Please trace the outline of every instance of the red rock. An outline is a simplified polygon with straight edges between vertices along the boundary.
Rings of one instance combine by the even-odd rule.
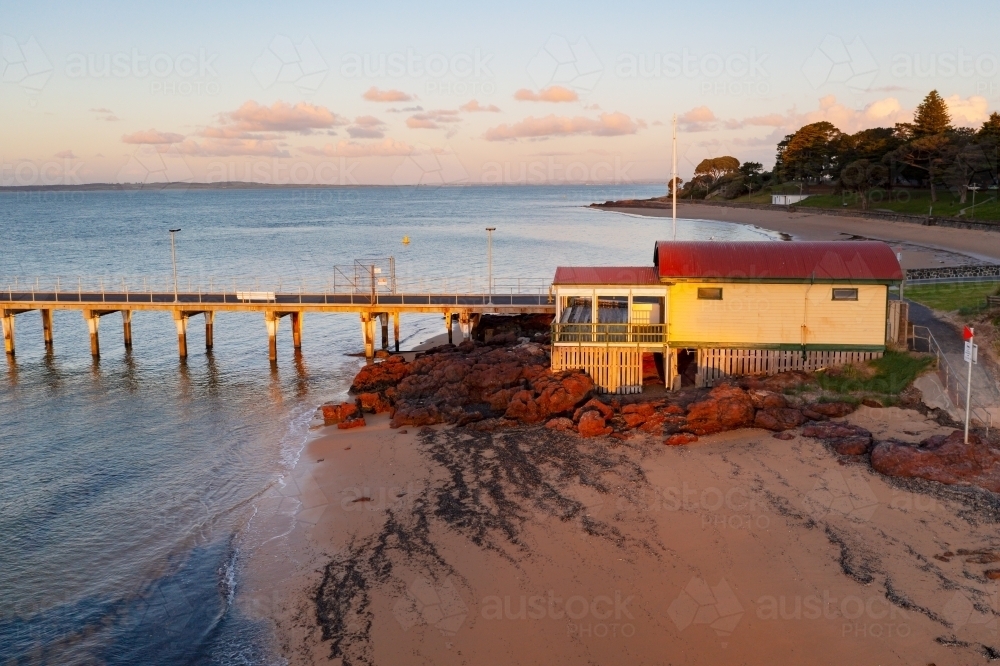
[[[343,403],[328,403],[321,406],[325,424],[328,425],[337,424],[360,415],[360,412],[355,402],[345,402]]]
[[[663,414],[657,413],[647,419],[643,424],[638,427],[639,430],[646,433],[655,433],[657,434],[661,432],[666,421],[666,418]]]
[[[871,452],[872,467],[882,473],[890,476],[923,478],[949,485],[974,486],[1000,494],[1000,452],[990,447],[972,432],[967,445],[964,441],[964,432],[956,430],[946,437],[940,436],[929,438],[916,446],[898,441],[879,442]]]
[[[663,411],[664,414],[671,415],[682,415],[686,413],[686,410],[682,407],[678,405],[670,404]]]
[[[799,410],[788,408],[768,408],[757,411],[754,420],[754,426],[774,431],[780,431],[789,430],[799,426],[806,421],[805,417]]]
[[[761,389],[781,393],[788,389],[795,388],[811,382],[811,378],[807,373],[800,371],[790,371],[766,377],[750,377],[745,379],[743,383],[748,389]]]
[[[405,363],[400,356],[392,356],[385,361],[363,366],[354,379],[350,389],[350,393],[364,393],[379,392],[397,384],[410,373],[410,364]]]
[[[862,405],[872,408],[884,408],[885,406],[882,402],[874,398],[867,397],[869,398],[864,398],[861,402]]]
[[[698,435],[703,435],[750,426],[754,421],[755,412],[752,402],[747,392],[735,386],[721,385],[713,388],[705,400],[692,404],[688,410],[686,430]]]
[[[831,442],[831,446],[838,454],[848,456],[855,456],[867,454],[872,446],[872,438],[869,436],[850,436]]]
[[[696,435],[689,433],[676,433],[665,439],[663,444],[673,446],[689,444],[698,440]]]
[[[344,421],[337,424],[337,429],[351,429],[365,426],[366,422],[364,418],[359,416],[359,417]]]
[[[828,417],[824,415],[814,411],[808,406],[801,408],[801,411],[805,417],[811,421],[825,421]]]
[[[783,409],[788,407],[787,399],[781,394],[768,391],[754,390],[749,392],[750,396],[755,408],[760,409]]]
[[[621,410],[622,415],[635,414],[647,418],[653,415],[656,411],[655,406],[651,403],[636,403],[624,406]]]
[[[564,417],[560,417],[549,420],[545,425],[546,428],[562,431],[574,431],[576,426],[571,419]]]
[[[444,422],[444,416],[437,407],[433,405],[423,406],[413,406],[407,405],[398,406],[390,422],[390,426],[395,428],[404,425],[422,426],[435,424]]]
[[[567,412],[573,409],[590,395],[594,388],[594,382],[587,374],[580,371],[569,371],[548,377],[541,377],[536,383],[540,383],[544,379],[551,379],[544,386],[537,400],[540,406],[546,413],[555,414]]]
[[[391,404],[381,393],[363,393],[358,395],[358,401],[360,402],[362,411],[375,414],[391,412],[392,408]]]
[[[634,413],[623,413],[622,417],[628,428],[635,428],[641,425],[647,421],[648,417],[642,414],[632,412]]]
[[[845,402],[830,402],[826,403],[814,403],[807,406],[812,411],[823,415],[830,418],[839,418],[853,413],[856,409],[855,405]]]
[[[504,417],[510,419],[515,419],[524,423],[536,423],[544,420],[546,414],[544,414],[535,400],[531,391],[526,390],[522,390],[512,396],[509,406],[505,412]]]
[[[490,404],[491,409],[495,412],[505,412],[509,407],[511,399],[520,389],[515,389],[501,389],[487,396],[485,401]]]
[[[583,413],[590,411],[598,411],[605,420],[612,417],[614,413],[614,408],[602,402],[595,398],[593,398],[575,411],[573,417],[573,421],[579,421]]]
[[[597,410],[583,412],[578,425],[578,431],[582,437],[592,437],[610,434],[613,428],[606,427],[605,420]]]
[[[796,437],[793,433],[785,431],[777,432],[772,435],[773,438],[786,441],[794,439]]]

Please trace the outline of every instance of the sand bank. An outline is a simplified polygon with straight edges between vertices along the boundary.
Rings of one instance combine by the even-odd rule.
[[[968,263],[968,258],[991,263],[1000,263],[1000,233],[994,232],[919,225],[913,223],[826,215],[800,210],[792,212],[736,208],[691,204],[678,204],[678,217],[690,219],[707,219],[754,225],[780,233],[785,233],[799,240],[840,240],[848,236],[858,236],[885,241],[901,248],[903,253],[903,268],[908,269],[942,267]],[[606,208],[612,211],[636,215],[659,217],[671,217],[670,209],[620,208]]]
[[[274,524],[258,526],[265,533],[283,534],[258,548],[242,596],[246,611],[274,621],[281,650],[292,663],[565,664],[978,663],[997,653],[998,583],[984,576],[1000,556],[995,495],[925,482],[891,482],[864,465],[844,462],[815,439],[776,440],[762,430],[743,430],[707,437],[685,447],[664,447],[657,438],[634,437],[621,444],[605,438],[585,440],[535,427],[483,434],[450,428],[392,431],[383,415],[359,430],[318,429],[286,485],[270,499]],[[945,431],[913,410],[861,408],[847,419],[884,436],[914,441]]]

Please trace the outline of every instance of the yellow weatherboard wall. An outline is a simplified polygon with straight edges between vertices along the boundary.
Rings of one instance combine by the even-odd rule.
[[[707,346],[802,345],[882,346],[885,341],[887,287],[883,285],[752,283],[708,283],[684,282],[670,286],[668,333],[670,344],[703,344]],[[836,288],[858,288],[858,301],[832,301],[832,289]],[[698,300],[697,293],[699,287],[722,287],[723,300]]]

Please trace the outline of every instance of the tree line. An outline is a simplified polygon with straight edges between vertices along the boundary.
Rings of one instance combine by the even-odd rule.
[[[732,156],[710,158],[700,162],[688,183],[677,180],[679,198],[737,198],[769,186],[793,183],[806,193],[810,185],[833,186],[835,192],[856,192],[865,208],[872,189],[914,188],[929,189],[932,203],[942,190],[952,192],[964,204],[970,190],[996,188],[1000,180],[1000,114],[993,112],[979,129],[955,127],[946,104],[937,91],[933,89],[917,108],[912,122],[863,130],[853,134],[843,132],[826,120],[804,126],[778,143],[773,171],[765,172],[759,162],[741,162]]]

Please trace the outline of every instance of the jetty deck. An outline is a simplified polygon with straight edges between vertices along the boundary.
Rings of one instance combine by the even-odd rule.
[[[393,277],[382,278],[374,273],[362,279],[340,280],[310,280],[210,279],[197,282],[192,279],[102,278],[0,279],[0,310],[6,354],[15,354],[15,316],[39,310],[42,320],[45,346],[53,346],[52,312],[56,310],[79,310],[88,325],[92,355],[100,355],[99,326],[102,317],[121,312],[125,347],[132,347],[131,321],[134,312],[157,311],[171,312],[177,329],[179,356],[187,357],[187,329],[190,318],[200,315],[205,319],[207,349],[213,346],[213,329],[216,312],[262,312],[271,360],[277,360],[277,338],[280,319],[290,318],[294,347],[301,348],[303,318],[307,314],[357,314],[361,321],[366,357],[375,356],[375,323],[381,323],[383,349],[389,347],[388,324],[392,318],[396,351],[399,347],[400,315],[438,313],[445,318],[447,333],[452,340],[453,320],[457,318],[462,336],[466,339],[482,314],[556,313],[554,299],[550,291],[550,279],[496,279],[488,286],[484,280],[423,280],[402,284]]]

